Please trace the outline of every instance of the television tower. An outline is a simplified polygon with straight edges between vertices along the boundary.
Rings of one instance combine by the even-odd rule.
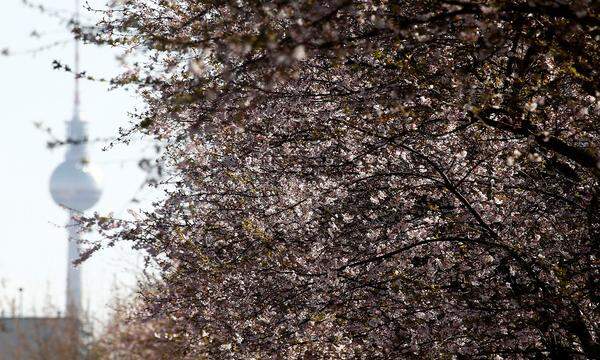
[[[64,161],[55,168],[50,179],[50,191],[54,202],[68,210],[69,219],[67,227],[69,237],[68,248],[66,301],[66,316],[75,318],[79,316],[81,309],[81,266],[75,267],[73,262],[79,258],[81,253],[80,246],[80,239],[81,227],[72,219],[75,215],[93,207],[98,201],[102,192],[98,178],[94,173],[89,163],[87,145],[87,123],[80,116],[80,41],[75,38],[74,91],[73,118],[66,123],[67,143],[67,148]],[[79,13],[80,5],[79,0],[75,0],[76,6],[75,25],[79,26]]]

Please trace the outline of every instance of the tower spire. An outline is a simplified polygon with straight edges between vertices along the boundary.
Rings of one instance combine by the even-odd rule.
[[[80,109],[80,44],[80,38],[81,34],[80,21],[80,0],[75,0],[75,11],[74,24],[78,29],[80,33],[75,35],[74,42],[74,80],[75,84],[74,89],[74,118],[79,119]]]

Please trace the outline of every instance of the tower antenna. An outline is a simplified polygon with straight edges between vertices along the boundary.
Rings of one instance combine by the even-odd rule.
[[[80,15],[80,0],[75,0],[75,11],[74,24],[76,31],[74,39],[74,79],[75,83],[74,90],[74,112],[76,117],[79,117],[80,107],[80,47],[81,43],[80,40],[81,36]]]

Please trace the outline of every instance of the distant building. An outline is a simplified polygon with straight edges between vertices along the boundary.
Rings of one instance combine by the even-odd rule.
[[[5,360],[71,360],[79,358],[78,352],[80,347],[78,343],[80,338],[79,333],[79,326],[76,320],[64,317],[9,317],[0,319],[0,359]]]

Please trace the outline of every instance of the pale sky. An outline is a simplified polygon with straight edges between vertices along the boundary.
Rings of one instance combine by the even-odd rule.
[[[63,159],[64,148],[50,150],[46,147],[47,135],[34,127],[33,122],[40,122],[52,128],[55,134],[64,136],[65,123],[72,115],[73,82],[70,74],[52,69],[51,62],[55,59],[71,65],[73,48],[71,42],[39,53],[35,56],[23,52],[63,40],[68,41],[71,35],[61,21],[23,6],[21,0],[0,0],[0,49],[7,47],[17,55],[9,57],[0,57],[0,170],[0,307],[8,316],[10,299],[16,298],[18,303],[17,288],[23,287],[23,307],[25,315],[40,314],[49,300],[59,308],[64,308],[66,275],[67,235],[63,226],[67,220],[66,212],[52,202],[48,188],[49,177],[52,171]],[[93,144],[90,149],[91,161],[103,175],[103,196],[93,211],[127,217],[127,208],[139,206],[128,202],[134,195],[148,203],[160,195],[154,190],[138,190],[145,176],[137,167],[137,160],[152,147],[150,140],[138,140],[131,147],[119,146],[105,152],[101,150],[102,144]],[[140,269],[141,262],[138,255],[123,247],[103,252],[83,265],[83,305],[88,305],[95,317],[105,317],[113,286],[131,288]],[[108,91],[107,85],[86,81],[82,83],[82,117],[89,121],[89,137],[109,137],[114,135],[119,126],[126,126],[130,120],[126,113],[139,104],[132,94],[124,91]],[[83,70],[106,77],[118,73],[119,69],[113,49],[84,46],[82,53]],[[37,2],[56,9],[73,10],[73,0],[38,0]],[[29,35],[35,30],[43,35],[38,40]],[[88,1],[94,6],[100,6],[105,0]]]

